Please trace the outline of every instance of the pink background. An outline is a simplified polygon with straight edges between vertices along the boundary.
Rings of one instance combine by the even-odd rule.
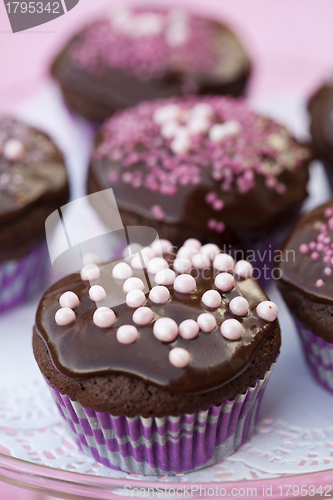
[[[199,11],[214,12],[216,16],[229,22],[239,33],[246,44],[255,64],[255,70],[250,89],[250,96],[271,96],[293,92],[305,97],[328,75],[333,71],[333,0],[253,0],[195,0],[179,2],[168,0],[168,4],[195,4]],[[12,34],[3,2],[0,3],[0,111],[13,111],[22,101],[38,91],[47,78],[48,68],[51,58],[64,43],[67,37],[98,12],[107,10],[108,6],[117,2],[110,0],[82,0],[72,11],[50,23],[22,33]],[[40,493],[31,492],[1,483],[0,488],[0,500],[42,500],[46,498]],[[118,0],[119,5],[123,0]]]

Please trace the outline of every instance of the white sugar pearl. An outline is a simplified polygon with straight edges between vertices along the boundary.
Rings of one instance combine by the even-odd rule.
[[[159,318],[154,324],[153,328],[153,332],[156,338],[164,342],[170,342],[176,339],[178,332],[178,325],[173,319],[169,318]]]
[[[160,125],[168,121],[175,119],[180,115],[180,111],[181,111],[179,106],[175,104],[171,104],[163,106],[162,106],[158,108],[154,111],[153,118],[154,122]]]
[[[143,246],[137,243],[134,243],[129,245],[124,249],[123,253],[123,257],[126,258],[135,254],[142,250]]]
[[[86,281],[98,279],[100,276],[100,269],[97,265],[92,263],[93,264],[88,264],[83,267],[81,271],[81,277],[83,281]]]
[[[136,289],[140,290],[144,290],[145,286],[143,282],[140,278],[135,277],[131,277],[126,280],[123,286],[123,290],[127,293],[131,291]]]
[[[238,320],[234,319],[226,319],[221,325],[221,332],[224,337],[230,340],[239,340],[241,337],[243,332],[243,328],[241,324]]]
[[[202,302],[208,307],[216,309],[220,306],[222,299],[220,294],[215,290],[208,290],[203,294],[202,298]]]
[[[120,262],[116,264],[112,270],[112,276],[116,279],[122,280],[126,280],[133,276],[133,271],[129,265],[125,262]]]
[[[176,258],[173,263],[173,267],[176,272],[181,273],[185,273],[189,272],[192,268],[192,263],[190,259],[178,258]]]
[[[11,160],[18,160],[22,158],[24,154],[24,150],[25,150],[23,143],[19,140],[15,139],[11,139],[6,142],[3,146],[2,152],[6,159]]]
[[[199,249],[195,246],[185,245],[187,246],[182,246],[177,253],[177,258],[190,259],[195,255],[199,253],[200,249]]]
[[[189,150],[191,146],[191,140],[189,135],[186,129],[182,128],[180,128],[171,143],[171,149],[173,153],[178,154],[183,154],[189,151]]]
[[[93,264],[100,265],[101,263],[99,255],[98,255],[94,253],[87,253],[83,255],[82,262],[84,266],[91,264]]]
[[[251,263],[245,260],[241,260],[236,263],[235,268],[234,270],[236,275],[240,277],[245,279],[250,278],[252,277],[253,269],[253,267]]]
[[[131,263],[132,268],[134,269],[141,270],[147,267],[150,259],[147,258],[142,255],[137,254],[136,256],[132,258]]]
[[[171,349],[169,353],[169,360],[172,365],[178,368],[184,368],[188,366],[191,360],[191,358],[190,353],[186,350],[182,348],[178,347]]]
[[[94,285],[89,289],[89,293],[90,299],[97,302],[103,300],[106,296],[106,292],[104,288],[102,286],[98,285]]]
[[[190,120],[187,125],[187,129],[189,130],[190,134],[196,135],[197,134],[205,134],[210,128],[210,124],[211,126],[210,120],[204,116],[194,115]]]
[[[249,304],[247,300],[243,297],[239,296],[232,299],[229,304],[229,308],[232,313],[238,316],[244,316],[248,313],[249,309]]]
[[[139,325],[146,325],[150,323],[153,319],[153,312],[150,308],[146,307],[137,308],[132,317],[134,323],[135,323]]]
[[[241,127],[240,123],[234,120],[231,120],[221,124],[216,124],[212,126],[209,132],[209,137],[211,141],[216,142],[221,142],[227,138],[231,136],[236,135],[241,131]]]
[[[76,316],[74,312],[71,308],[67,307],[63,307],[57,311],[55,315],[55,319],[56,323],[60,326],[65,326],[71,323],[75,320]]]
[[[135,326],[131,325],[123,325],[118,328],[116,335],[116,337],[119,343],[125,344],[129,344],[133,343],[138,339],[139,335],[139,333]]]
[[[179,123],[173,120],[171,120],[166,122],[161,126],[161,130],[160,132],[163,138],[167,139],[171,139],[175,137],[180,127]]]
[[[181,293],[187,294],[193,292],[196,288],[196,282],[194,278],[191,275],[187,274],[181,274],[175,279],[174,286],[174,290]]]
[[[193,339],[198,336],[199,330],[199,326],[195,320],[191,319],[187,319],[180,323],[179,328],[179,335],[183,338],[188,340]]]
[[[257,306],[256,311],[258,316],[263,319],[267,321],[272,322],[277,318],[278,312],[278,308],[274,302],[268,301],[263,301]]]
[[[214,283],[216,287],[220,290],[224,292],[227,292],[231,290],[235,285],[235,281],[234,277],[230,274],[226,272],[224,272],[217,275]]]
[[[156,274],[160,271],[164,269],[169,268],[169,266],[168,262],[164,259],[160,257],[154,257],[149,261],[147,270],[148,270],[149,273]]]
[[[93,317],[93,321],[95,325],[101,328],[107,328],[113,325],[116,319],[116,318],[115,314],[113,310],[106,307],[99,307],[94,313]]]
[[[235,267],[235,262],[233,258],[229,255],[225,253],[219,253],[219,254],[215,256],[213,263],[214,268],[222,272],[232,271]]]
[[[210,268],[211,263],[209,257],[206,255],[199,253],[192,257],[192,261],[193,267],[200,270]]]
[[[161,257],[165,254],[170,253],[173,251],[173,247],[172,243],[168,240],[164,239],[157,239],[152,243],[151,248],[153,250],[155,258],[156,257]]]
[[[194,105],[191,111],[191,113],[195,115],[206,116],[208,117],[212,115],[213,114],[213,110],[212,106],[206,103],[198,103]]]
[[[171,285],[173,284],[176,277],[176,273],[173,270],[169,269],[162,269],[164,270],[158,272],[155,276],[154,281],[159,285]]]
[[[80,302],[78,297],[74,292],[68,291],[64,293],[60,296],[59,302],[61,307],[74,309],[79,303]]]
[[[200,252],[200,249],[202,246],[201,242],[198,239],[194,238],[190,238],[185,241],[183,246],[185,247],[187,246],[196,247]]]
[[[135,289],[127,293],[126,300],[127,305],[132,308],[135,308],[143,306],[145,304],[146,300],[145,294],[141,290]]]
[[[165,304],[170,298],[170,293],[168,289],[164,286],[157,286],[152,288],[149,294],[149,299],[153,302],[157,304]]]
[[[207,333],[209,333],[215,329],[217,325],[215,317],[211,314],[207,313],[203,313],[197,318],[197,322],[201,330]]]
[[[209,257],[211,261],[213,261],[216,255],[220,253],[220,250],[218,246],[214,244],[208,243],[210,244],[203,245],[200,250],[201,253],[208,256]]]

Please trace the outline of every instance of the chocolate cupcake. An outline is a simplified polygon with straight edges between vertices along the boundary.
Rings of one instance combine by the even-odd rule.
[[[329,202],[302,216],[284,245],[281,266],[280,264],[281,278],[279,282],[279,288],[286,303],[295,320],[307,362],[315,379],[325,388],[333,394],[333,334],[332,327],[333,305],[333,202],[332,198]]]
[[[66,101],[71,109],[92,121],[102,122],[117,110],[135,105],[142,101],[192,93],[199,94],[212,93],[239,96],[243,94],[250,74],[250,64],[248,56],[237,37],[225,25],[213,20],[200,17],[179,9],[164,10],[157,8],[128,8],[111,12],[106,19],[93,23],[72,39],[53,63],[52,74],[59,83]]]
[[[47,254],[45,238],[45,220],[52,212],[67,202],[69,195],[68,180],[63,155],[46,134],[21,122],[5,116],[0,116],[0,276],[0,311],[8,308],[21,302],[39,288],[43,280]]]
[[[258,268],[265,265],[267,251],[273,252],[285,231],[295,218],[307,193],[309,150],[297,142],[283,126],[252,111],[245,101],[224,97],[187,97],[143,103],[131,109],[121,112],[107,121],[101,129],[91,161],[88,180],[88,192],[92,193],[112,187],[114,192],[124,225],[143,225],[155,228],[161,238],[169,239],[179,246],[189,237],[194,237],[203,242],[213,242],[229,252],[235,249],[244,251],[243,257],[258,263]]]
[[[323,163],[332,189],[333,191],[333,80],[331,79],[316,91],[309,101],[308,105],[308,109],[310,116],[310,130],[313,148],[316,155]]]
[[[173,474],[197,469],[218,462],[236,450],[250,435],[256,422],[264,389],[279,352],[280,336],[276,305],[269,301],[257,281],[251,278],[252,266],[246,261],[235,262],[231,256],[224,254],[213,244],[202,245],[192,238],[178,251],[177,258],[161,253],[168,250],[171,244],[161,240],[126,259],[101,266],[92,264],[56,283],[44,294],[37,311],[33,339],[33,348],[37,363],[50,388],[60,413],[66,422],[67,428],[82,450],[107,466],[129,472],[143,474]],[[191,254],[190,267],[186,267],[186,255]]]

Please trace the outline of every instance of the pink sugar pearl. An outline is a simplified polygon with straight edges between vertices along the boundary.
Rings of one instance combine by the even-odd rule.
[[[191,260],[183,258],[176,258],[174,262],[173,263],[173,267],[176,272],[180,273],[184,273],[189,272],[192,268],[192,264]]]
[[[213,261],[216,255],[220,253],[220,250],[218,246],[214,244],[209,243],[202,246],[200,250],[201,253],[208,256],[209,257],[211,261]]]
[[[2,152],[6,159],[11,160],[18,160],[22,158],[25,150],[24,145],[20,140],[14,139],[8,139],[3,146]]]
[[[318,279],[316,282],[316,287],[318,287],[318,288],[323,286],[325,282],[321,279]]]
[[[308,247],[309,246],[305,244],[301,244],[299,247],[299,249],[300,253],[305,254],[307,253],[309,249]]]
[[[84,281],[94,280],[99,278],[100,276],[100,268],[95,264],[91,263],[84,266],[83,267],[81,271],[81,279]]]
[[[170,342],[176,339],[178,332],[178,325],[173,319],[169,318],[160,318],[154,323],[153,330],[155,337],[161,341],[166,342]]]
[[[161,271],[160,271],[156,274],[154,279],[155,281],[158,285],[171,285],[175,282],[176,274],[173,270],[169,269],[165,269]]]
[[[198,254],[200,250],[195,246],[192,246],[189,245],[181,247],[177,253],[177,258],[180,258],[187,259],[191,260],[194,255]]]
[[[123,344],[129,344],[133,343],[138,339],[139,335],[139,333],[135,326],[131,325],[123,325],[118,328],[116,335],[117,341]]]
[[[193,339],[198,336],[199,330],[199,326],[195,320],[191,319],[187,319],[180,323],[179,328],[179,335],[183,338],[188,340]]]
[[[161,257],[164,255],[173,251],[173,247],[172,243],[168,240],[164,239],[158,239],[152,243],[151,248],[153,250],[155,258],[156,257]]]
[[[148,264],[150,259],[146,256],[138,254],[132,258],[131,263],[132,268],[135,269],[141,270],[142,269],[147,268]]]
[[[100,256],[94,253],[87,253],[83,255],[82,262],[84,266],[91,264],[100,265],[101,263]]]
[[[62,294],[59,300],[60,306],[64,308],[69,308],[74,309],[79,303],[80,302],[78,297],[75,293],[70,291],[66,291],[66,292]]]
[[[187,246],[196,247],[199,251],[202,246],[201,242],[197,239],[193,238],[190,238],[185,241],[183,246],[185,247]]]
[[[138,324],[139,325],[146,325],[150,323],[153,319],[153,312],[150,308],[146,307],[139,307],[134,313],[132,317],[134,323]]]
[[[213,263],[214,268],[218,270],[223,272],[232,271],[235,267],[235,262],[233,258],[229,255],[225,253],[219,253],[219,254],[215,256]]]
[[[107,328],[113,325],[116,319],[115,313],[112,309],[105,307],[99,307],[94,313],[93,317],[93,321],[95,325],[101,328]]]
[[[127,293],[126,298],[126,302],[128,306],[132,308],[136,308],[140,307],[144,305],[146,301],[146,299],[145,295],[142,290],[136,289],[134,289]]]
[[[143,246],[137,243],[132,243],[125,248],[122,255],[123,255],[124,258],[126,258],[130,256],[134,256],[137,253],[142,250]]]
[[[194,278],[191,275],[187,274],[181,274],[175,279],[174,286],[174,290],[178,292],[186,294],[189,293],[193,292],[196,288],[196,282]]]
[[[215,317],[211,314],[207,313],[203,313],[197,318],[197,322],[200,329],[205,332],[209,333],[215,329],[217,325]]]
[[[234,277],[230,274],[225,272],[218,274],[215,279],[215,286],[220,290],[224,292],[227,292],[231,290],[235,285],[235,281]]]
[[[65,326],[71,323],[75,320],[76,316],[74,312],[71,308],[67,307],[63,307],[57,311],[55,315],[55,319],[56,323],[60,326]]]
[[[202,302],[208,307],[217,309],[220,306],[222,299],[220,294],[215,290],[209,290],[204,293],[202,297]]]
[[[244,316],[248,313],[249,309],[249,304],[247,300],[243,297],[239,296],[232,299],[229,304],[229,308],[232,313],[238,316]]]
[[[157,286],[152,288],[149,294],[149,299],[153,302],[157,304],[165,304],[170,298],[170,293],[168,289],[164,286]]]
[[[98,285],[94,285],[89,289],[89,293],[90,299],[97,302],[103,300],[106,296],[106,292],[104,288],[102,286]]]
[[[261,318],[267,321],[272,322],[277,318],[278,312],[278,308],[274,302],[268,301],[263,301],[257,306],[256,311],[257,315]]]
[[[253,267],[251,263],[245,260],[241,260],[236,263],[235,268],[234,270],[236,275],[244,279],[247,279],[252,277],[253,269]]]
[[[192,257],[192,261],[193,267],[200,270],[209,268],[211,264],[208,256],[200,253],[198,253]]]
[[[169,265],[167,261],[163,258],[159,257],[154,257],[149,261],[147,269],[149,273],[155,274],[155,275],[160,271],[169,267]]]
[[[234,319],[227,319],[221,324],[221,328],[220,328],[222,335],[226,338],[230,340],[239,340],[241,337],[243,332],[243,328],[241,324],[238,320]]]
[[[133,276],[133,271],[131,267],[125,262],[120,262],[116,264],[112,270],[112,276],[116,279],[122,280],[126,280]]]
[[[326,267],[324,270],[325,275],[330,276],[332,273],[332,268]]]
[[[172,349],[171,349],[169,353],[169,360],[172,365],[178,368],[183,368],[187,367],[190,363],[191,359],[190,353],[185,349],[183,348],[177,347]]]
[[[143,282],[140,278],[134,277],[130,277],[132,278],[129,278],[125,281],[123,286],[123,290],[127,293],[133,290],[142,290],[146,287],[145,286]]]

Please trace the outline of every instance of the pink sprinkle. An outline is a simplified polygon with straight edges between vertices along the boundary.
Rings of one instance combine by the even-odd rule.
[[[200,252],[200,249],[202,246],[201,242],[198,239],[194,238],[190,238],[185,241],[183,246],[187,246],[196,247]]]
[[[221,328],[220,328],[222,335],[226,338],[230,340],[239,340],[241,337],[243,332],[243,328],[241,324],[238,320],[234,319],[227,319],[221,324]]]
[[[300,245],[299,248],[300,253],[305,254],[307,253],[309,249],[308,246],[309,245],[307,245],[303,243],[303,244]]]
[[[187,319],[180,323],[179,328],[179,335],[183,338],[188,340],[193,339],[198,336],[199,330],[199,326],[195,320],[191,319]]]
[[[4,143],[4,145],[2,151],[6,159],[11,160],[17,160],[22,159],[22,158],[24,154],[24,147],[23,143],[19,140],[15,139],[11,139]]]
[[[183,348],[177,347],[172,349],[171,349],[169,353],[169,360],[172,365],[178,368],[184,368],[188,366],[190,362],[191,358],[190,353],[186,350]]]
[[[154,324],[153,328],[153,332],[156,338],[164,342],[170,342],[176,339],[178,332],[178,325],[172,318],[159,318]]]
[[[151,212],[157,221],[158,220],[164,220],[165,216],[165,213],[161,206],[156,204],[151,207]]]
[[[331,259],[330,255],[325,255],[323,259],[323,262],[326,264],[330,263]]]
[[[55,315],[55,319],[56,323],[60,326],[65,326],[71,323],[75,320],[76,316],[74,312],[71,308],[67,307],[63,307],[57,311]]]
[[[312,252],[311,255],[311,259],[313,260],[317,260],[319,257],[319,253],[315,251],[316,252]]]
[[[326,267],[324,270],[325,275],[330,276],[332,273],[332,269],[330,267]]]
[[[231,290],[235,285],[235,281],[234,277],[230,274],[226,272],[217,275],[215,279],[215,286],[220,290],[224,292],[227,292]]]
[[[149,294],[149,299],[153,302],[157,304],[165,304],[170,298],[170,293],[168,289],[164,286],[156,286],[151,289],[151,290]]]
[[[191,260],[182,258],[176,258],[174,262],[173,263],[174,270],[179,273],[185,273],[189,272],[192,268],[192,264]]]
[[[112,309],[105,307],[99,307],[94,313],[93,317],[93,321],[95,325],[101,328],[107,328],[113,325],[116,319],[115,313]]]
[[[326,235],[323,241],[325,245],[329,245],[331,242],[331,238],[327,236]]]
[[[192,261],[193,267],[200,270],[209,268],[211,264],[208,256],[200,253],[198,253],[192,257]]]
[[[256,311],[257,315],[261,318],[267,321],[272,322],[277,318],[278,312],[278,308],[274,302],[268,301],[263,301],[257,306]]]
[[[241,296],[237,296],[230,301],[229,305],[230,311],[234,314],[238,316],[245,316],[248,312],[249,308],[249,304],[247,300],[243,297]]]
[[[236,263],[235,268],[235,274],[244,279],[247,279],[252,277],[253,269],[253,267],[251,263],[245,260],[241,260]]]
[[[203,294],[202,298],[202,302],[208,307],[215,309],[219,307],[221,303],[222,299],[220,294],[215,290],[208,290]]]
[[[212,314],[208,313],[203,313],[197,318],[197,322],[201,330],[207,333],[209,333],[215,329],[217,325],[215,317]]]
[[[64,293],[60,296],[59,302],[61,307],[66,308],[74,309],[79,303],[80,302],[78,297],[74,292],[68,291]]]
[[[126,280],[123,286],[123,290],[127,293],[131,291],[136,289],[139,290],[144,290],[145,286],[142,280],[136,277],[131,277]]]
[[[139,333],[137,329],[132,325],[123,325],[118,328],[116,335],[117,341],[123,344],[129,344],[133,343],[138,339],[139,335]]]
[[[327,226],[326,224],[322,224],[320,227],[319,231],[321,232],[319,233],[327,233]]]
[[[316,249],[317,247],[318,252],[321,252],[322,251],[324,246],[323,243],[318,243]]]
[[[215,230],[216,226],[216,220],[214,219],[209,219],[207,225],[209,229],[214,230]]]
[[[213,192],[211,192],[206,195],[205,200],[208,204],[212,204],[217,198],[217,194]]]
[[[333,266],[333,256],[330,261],[330,262]]]
[[[159,257],[155,257],[149,261],[147,269],[149,273],[155,274],[155,275],[160,271],[164,269],[169,268],[169,265],[167,261],[163,258]]]
[[[331,217],[328,221],[328,226],[330,230],[333,230],[333,217]]]
[[[331,208],[326,208],[324,212],[325,217],[328,218],[332,216],[333,214],[333,209]]]
[[[124,280],[126,280],[133,276],[133,272],[131,268],[128,264],[124,262],[119,262],[121,263],[116,264],[112,270],[112,274],[115,279]]]
[[[187,274],[181,274],[175,279],[174,286],[174,290],[180,293],[182,293],[187,294],[193,292],[196,288],[196,282],[194,278],[191,275]]]
[[[318,279],[316,282],[316,287],[318,287],[318,288],[323,286],[324,285],[324,281],[322,279]]]
[[[111,184],[116,183],[119,179],[119,173],[115,170],[113,171],[111,171],[108,176],[108,179]]]
[[[214,244],[210,243],[203,245],[200,250],[201,253],[208,256],[209,257],[211,261],[213,261],[216,255],[220,253],[220,250],[218,246]]]
[[[169,269],[163,269],[156,274],[154,279],[157,284],[160,285],[171,285],[175,282],[176,274],[173,270]]]
[[[229,271],[232,271],[235,267],[235,262],[233,258],[229,255],[225,253],[220,253],[214,258],[213,265],[216,270],[225,272]]]
[[[127,305],[132,308],[136,308],[140,307],[144,305],[146,301],[146,299],[145,295],[142,290],[134,289],[127,293],[126,300]]]
[[[89,290],[89,296],[91,300],[97,302],[103,300],[106,296],[106,292],[104,288],[102,286],[98,285],[93,285]]]
[[[224,205],[223,201],[219,199],[218,199],[214,201],[212,205],[214,210],[219,211],[223,209]]]
[[[316,247],[316,242],[312,241],[309,243],[309,248],[310,250],[314,250]]]
[[[134,313],[132,318],[134,323],[138,324],[139,325],[146,325],[150,323],[153,319],[153,312],[150,308],[146,307],[139,307]]]
[[[215,228],[216,232],[221,233],[225,230],[225,226],[226,227],[224,222],[221,221],[216,223]]]

